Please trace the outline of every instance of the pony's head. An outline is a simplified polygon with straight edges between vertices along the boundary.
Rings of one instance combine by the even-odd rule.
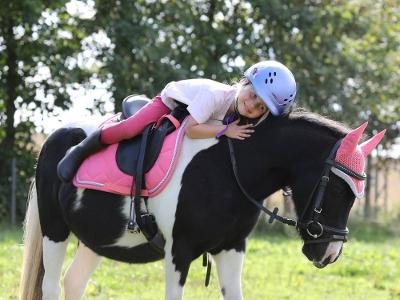
[[[303,253],[317,268],[322,268],[336,261],[341,253],[343,244],[347,238],[347,220],[355,199],[363,195],[365,184],[365,162],[366,158],[381,140],[385,132],[384,130],[360,145],[359,142],[367,125],[366,123],[346,134],[343,139],[338,141],[331,151],[325,163],[322,171],[320,164],[297,181],[297,185],[308,182],[315,182],[312,193],[308,195],[310,189],[298,189],[297,196],[302,198],[301,205],[297,205],[296,209],[299,217],[298,230],[304,242]],[[315,174],[322,174],[316,179]]]

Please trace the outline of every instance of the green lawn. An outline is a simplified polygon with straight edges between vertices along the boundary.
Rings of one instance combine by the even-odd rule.
[[[387,236],[378,230],[362,230],[355,236],[350,236],[350,241],[346,244],[341,258],[333,265],[321,270],[314,267],[301,253],[301,243],[299,239],[280,236],[267,237],[258,234],[249,240],[243,275],[244,299],[294,299],[298,300],[323,299],[352,299],[369,300],[400,299],[400,237]],[[88,287],[85,299],[162,299],[164,294],[164,277],[163,266],[161,262],[144,265],[128,265],[109,260],[105,260],[93,275]],[[17,299],[17,295],[22,249],[20,231],[3,228],[0,232],[0,299]],[[199,259],[192,264],[185,290],[185,299],[220,299],[215,266],[212,271],[211,285],[207,288],[204,287],[205,268],[201,267],[201,260]],[[69,245],[66,266],[70,261],[76,244],[73,240]]]

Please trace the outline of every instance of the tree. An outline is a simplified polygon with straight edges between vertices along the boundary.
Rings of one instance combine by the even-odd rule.
[[[94,33],[104,32],[111,41],[109,47],[98,46],[97,60],[101,62],[101,67],[97,70],[100,77],[104,80],[112,80],[110,88],[112,92],[116,111],[120,111],[120,104],[123,98],[132,93],[145,93],[151,96],[156,95],[169,81],[197,77],[206,77],[230,83],[233,78],[239,77],[242,70],[235,65],[235,60],[243,55],[243,46],[237,36],[244,32],[243,26],[248,26],[244,20],[246,8],[239,2],[229,6],[226,1],[217,0],[207,1],[115,1],[95,0],[96,14],[92,23],[88,24],[87,31]]]
[[[29,187],[28,182],[33,175],[35,155],[32,151],[33,147],[32,138],[34,131],[33,112],[37,111],[44,115],[53,111],[55,107],[65,108],[71,103],[67,92],[68,84],[85,81],[87,75],[73,59],[80,50],[80,41],[86,36],[77,26],[80,21],[67,14],[64,0],[21,0],[19,1],[2,1],[0,13],[0,129],[0,183],[1,189],[7,192],[0,194],[0,210],[6,209],[9,198],[10,157],[17,157],[18,179],[24,184],[18,189],[20,202],[26,196],[26,192]]]
[[[380,147],[389,148],[399,135],[400,97],[396,83],[400,80],[400,26],[398,10],[398,1],[250,1],[252,5],[252,22],[259,39],[253,41],[264,57],[274,57],[285,62],[293,69],[299,84],[298,103],[310,109],[346,123],[352,126],[357,126],[366,121],[371,121],[366,133],[370,136],[385,128],[387,132],[384,140]],[[367,182],[366,215],[369,211],[370,195]]]

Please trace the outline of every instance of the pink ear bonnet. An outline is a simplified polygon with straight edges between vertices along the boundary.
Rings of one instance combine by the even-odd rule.
[[[382,131],[363,143],[359,145],[358,144],[368,123],[366,121],[364,124],[348,133],[343,139],[341,144],[337,151],[335,161],[343,165],[353,171],[359,174],[365,174],[365,166],[366,158],[381,140],[384,135],[386,130]],[[365,181],[354,178],[346,174],[337,168],[332,167],[332,172],[347,182],[357,198],[361,198],[364,195]]]

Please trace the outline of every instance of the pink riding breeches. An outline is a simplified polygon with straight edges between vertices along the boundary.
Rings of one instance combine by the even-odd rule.
[[[160,96],[155,96],[152,100],[133,115],[127,119],[123,120],[119,122],[106,124],[102,129],[101,134],[101,142],[104,144],[114,144],[126,139],[129,139],[141,133],[147,125],[158,120],[162,116],[171,111],[162,101]]]

